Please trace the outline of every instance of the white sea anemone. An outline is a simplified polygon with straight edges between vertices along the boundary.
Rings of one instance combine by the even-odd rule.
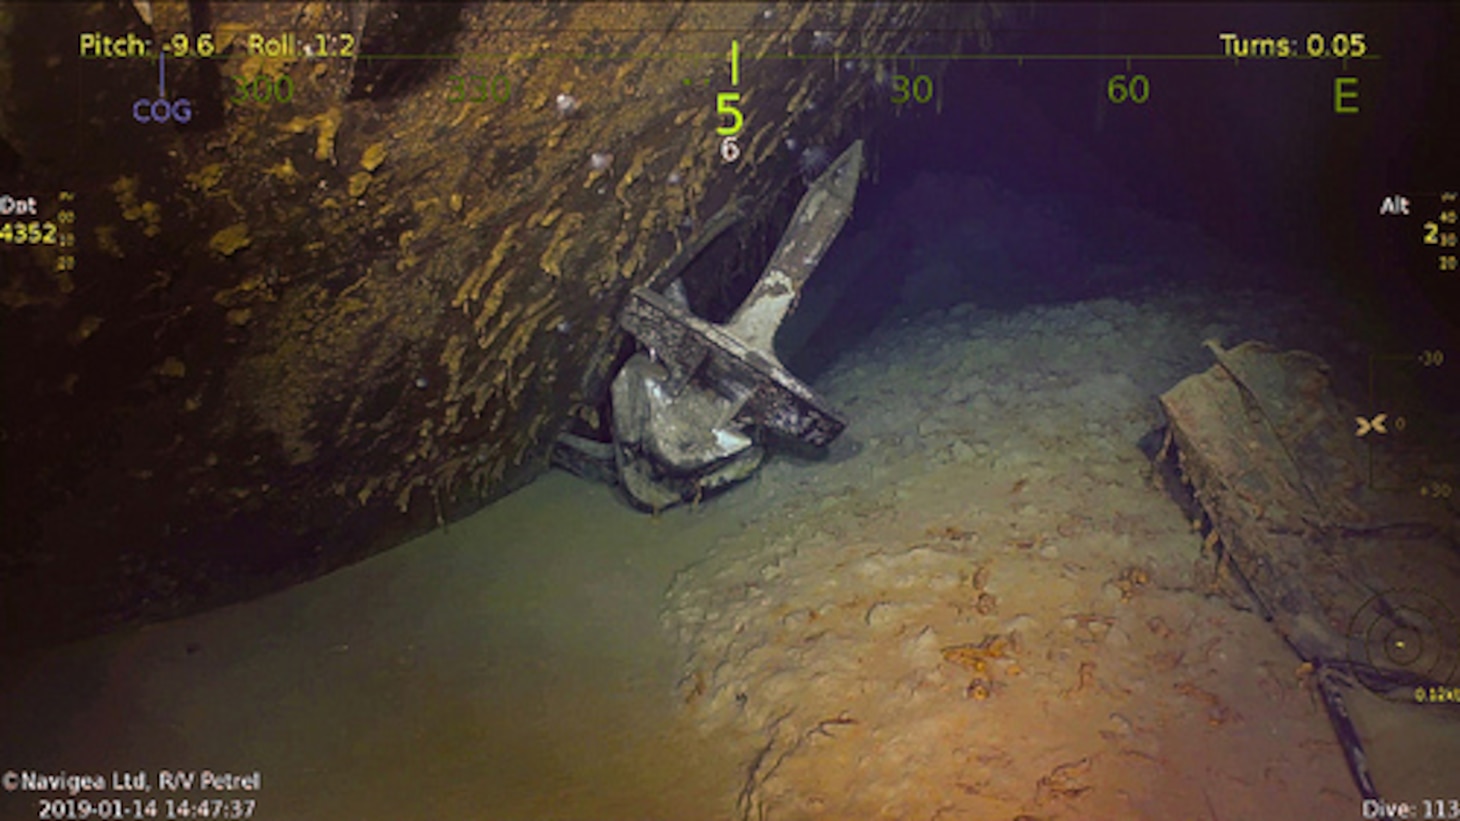
[[[809,145],[801,152],[798,158],[798,167],[801,174],[808,182],[820,176],[829,166],[832,160],[831,152],[823,145]]]
[[[567,117],[577,112],[580,106],[579,101],[574,97],[566,93],[561,93],[556,96],[555,101],[556,109],[561,116]]]
[[[811,42],[811,47],[813,51],[822,52],[832,51],[835,45],[836,33],[829,30],[815,30],[812,35]]]
[[[609,168],[613,161],[613,154],[604,152],[595,152],[590,155],[589,162],[590,168],[594,171],[603,171]]]

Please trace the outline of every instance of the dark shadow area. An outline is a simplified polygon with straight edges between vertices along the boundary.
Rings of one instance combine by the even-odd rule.
[[[964,60],[949,63],[941,76],[930,66],[901,66],[900,71],[937,77],[943,110],[910,104],[876,145],[881,180],[865,182],[853,219],[804,294],[802,313],[788,321],[780,341],[790,368],[809,379],[880,322],[969,302],[993,309],[1112,296],[1157,287],[1269,287],[1367,307],[1357,342],[1376,351],[1454,344],[1460,279],[1436,272],[1435,250],[1418,242],[1419,219],[1379,218],[1378,207],[1387,194],[1427,195],[1426,208],[1437,211],[1439,190],[1457,186],[1457,157],[1441,129],[1414,125],[1449,121],[1458,103],[1448,81],[1460,67],[1445,46],[1457,32],[1453,7],[1373,5],[1164,6],[1091,4],[1038,7],[1001,34],[1001,53],[1144,53],[1158,40],[1171,56],[1221,53],[1220,31],[1362,32],[1373,59],[1121,60]],[[1130,90],[1139,75],[1145,102],[1111,102],[1111,83]],[[1355,92],[1352,113],[1335,112],[1338,85]]]
[[[447,69],[454,61],[444,58],[451,53],[453,40],[462,28],[463,3],[385,3],[370,5],[347,100],[368,99],[382,101],[400,97],[420,88]]]

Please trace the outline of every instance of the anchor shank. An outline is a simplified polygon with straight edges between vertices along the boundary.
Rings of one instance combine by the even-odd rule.
[[[773,357],[773,339],[782,321],[794,307],[801,290],[850,215],[863,165],[862,141],[858,140],[839,156],[811,186],[800,202],[765,272],[727,324],[726,329],[752,349]]]

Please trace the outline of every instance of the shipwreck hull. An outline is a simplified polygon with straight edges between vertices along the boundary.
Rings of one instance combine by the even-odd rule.
[[[650,283],[733,202],[753,204],[727,237],[739,253],[706,253],[690,275],[728,289],[761,269],[746,257],[768,252],[804,185],[796,146],[844,146],[896,112],[886,82],[895,65],[854,55],[896,55],[938,19],[984,12],[969,6],[785,4],[237,4],[156,2],[139,9],[109,4],[11,4],[0,10],[0,165],[16,186],[67,201],[76,216],[74,270],[59,266],[56,248],[7,254],[1,276],[5,538],[0,559],[7,650],[223,604],[329,571],[472,512],[546,469],[553,439],[572,420],[599,425],[607,381],[628,344],[614,322],[632,288]],[[190,44],[195,54],[166,58],[167,97],[192,101],[190,122],[141,124],[130,115],[133,99],[157,91],[156,57],[78,58],[76,31]],[[725,162],[717,95],[732,90],[744,119],[734,163]],[[731,41],[738,42],[738,86],[730,82]],[[200,57],[201,34],[211,34],[214,53]]]

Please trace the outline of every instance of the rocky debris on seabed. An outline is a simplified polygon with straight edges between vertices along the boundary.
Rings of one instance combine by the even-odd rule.
[[[744,819],[1121,818],[1189,815],[1313,817],[1351,812],[1354,795],[1325,719],[1303,691],[1294,657],[1256,614],[1232,607],[1235,591],[1201,556],[1201,535],[1157,486],[1138,442],[1160,423],[1154,396],[1210,364],[1202,339],[1232,344],[1252,338],[1321,352],[1332,363],[1356,358],[1335,321],[1308,315],[1303,300],[1265,292],[1197,293],[1186,291],[994,313],[966,304],[880,331],[844,358],[814,387],[850,418],[848,456],[819,463],[771,462],[747,492],[762,506],[746,530],[676,577],[662,619],[685,652],[679,697],[707,731],[734,725],[762,739],[746,760],[737,814]]]

